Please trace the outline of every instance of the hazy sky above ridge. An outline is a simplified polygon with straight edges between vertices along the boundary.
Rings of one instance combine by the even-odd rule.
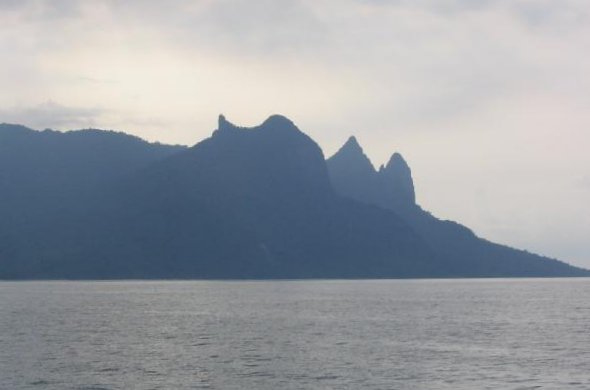
[[[275,112],[286,115],[319,143],[328,157],[350,136],[354,133],[375,165],[386,162],[393,151],[400,151],[412,167],[419,203],[437,216],[460,221],[485,238],[590,267],[590,3],[586,0],[337,0],[59,1],[0,0],[0,122],[20,123],[36,128],[66,129],[92,127],[116,129],[156,142],[192,144],[210,135],[221,112],[238,125],[256,125]]]

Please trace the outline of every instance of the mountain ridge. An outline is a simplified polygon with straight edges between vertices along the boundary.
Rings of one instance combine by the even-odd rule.
[[[21,177],[12,177],[0,167],[0,189],[12,189],[0,194],[0,201],[12,200],[8,194],[26,194],[31,190],[39,195],[13,201],[10,208],[0,206],[0,279],[50,278],[98,279],[127,278],[360,278],[502,276],[564,276],[587,275],[587,271],[533,255],[515,254],[508,248],[477,241],[460,254],[464,256],[481,253],[509,259],[494,262],[486,258],[457,261],[444,243],[445,234],[455,240],[465,240],[471,231],[457,224],[453,229],[443,229],[415,204],[410,168],[400,155],[394,155],[383,169],[376,171],[355,138],[348,139],[356,162],[343,157],[335,171],[334,157],[326,160],[319,145],[286,117],[274,114],[258,126],[248,128],[236,126],[220,115],[217,128],[210,137],[188,148],[133,141],[111,132],[100,133],[110,140],[102,150],[91,132],[70,135],[68,139],[84,139],[79,142],[61,142],[64,138],[52,133],[34,132],[19,148],[0,145],[0,159],[7,166],[25,166]],[[28,147],[39,148],[40,154],[21,153]],[[104,155],[106,149],[110,165],[94,157]],[[52,188],[53,178],[60,182],[60,189]],[[51,167],[42,178],[36,176],[46,167]],[[510,260],[519,264],[519,269],[510,266]],[[79,167],[72,176],[70,166]],[[367,185],[357,186],[364,179]]]

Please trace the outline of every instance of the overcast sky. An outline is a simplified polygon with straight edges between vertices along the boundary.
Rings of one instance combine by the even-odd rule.
[[[318,142],[328,157],[353,133],[376,166],[387,161],[392,152],[400,151],[412,167],[419,203],[439,217],[457,220],[488,239],[590,267],[590,2],[586,0],[341,0],[50,1],[0,0],[0,122],[20,123],[36,128],[68,129],[94,127],[122,130],[156,142],[193,144],[210,135],[220,112],[239,125],[256,125],[275,112],[286,115]]]

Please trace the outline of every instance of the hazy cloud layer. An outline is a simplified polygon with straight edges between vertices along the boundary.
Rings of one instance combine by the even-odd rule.
[[[100,125],[100,118],[104,115],[104,110],[93,108],[67,107],[48,100],[47,102],[31,107],[20,107],[4,109],[0,109],[0,117],[4,123],[25,123],[35,128],[68,128],[95,127]]]
[[[0,1],[0,48],[5,55],[0,63],[0,121],[19,122],[40,128],[110,127],[131,132],[149,139],[175,143],[193,143],[210,134],[221,111],[235,122],[250,125],[277,111],[290,116],[331,155],[350,133],[355,133],[375,163],[385,162],[394,150],[402,151],[413,168],[420,203],[438,215],[464,222],[486,237],[590,266],[590,248],[586,242],[590,225],[587,186],[580,185],[580,177],[588,177],[590,138],[590,4],[585,0],[447,0],[263,0],[141,1]]]

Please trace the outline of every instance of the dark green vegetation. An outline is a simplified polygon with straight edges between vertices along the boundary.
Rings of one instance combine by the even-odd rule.
[[[0,279],[61,278],[100,279],[123,278],[363,278],[414,277],[585,276],[588,272],[561,262],[485,241],[475,236],[470,230],[454,222],[440,221],[416,205],[410,169],[397,153],[387,165],[376,172],[353,137],[327,163],[319,146],[284,117],[274,115],[256,128],[238,128],[220,117],[218,129],[209,138],[190,148],[152,144],[121,133],[87,130],[63,133],[46,130],[41,133],[16,125],[0,125]]]

